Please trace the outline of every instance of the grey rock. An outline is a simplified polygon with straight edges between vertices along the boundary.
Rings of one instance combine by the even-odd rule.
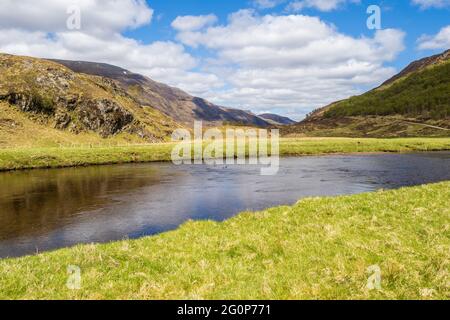
[[[62,130],[67,128],[71,122],[72,120],[71,116],[69,114],[65,113],[61,113],[56,115],[55,116],[55,128],[58,129]]]
[[[134,118],[132,114],[115,102],[105,99],[99,100],[88,100],[78,105],[77,109],[80,121],[86,129],[98,132],[102,137],[106,137],[117,134],[120,131],[126,126],[133,122]]]
[[[13,92],[15,93],[10,93],[4,96],[0,96],[0,100],[4,100],[13,105],[17,106],[21,110],[25,112],[37,113],[48,114],[53,114],[55,110],[55,107],[52,100],[43,98],[37,94],[29,93],[17,93]]]

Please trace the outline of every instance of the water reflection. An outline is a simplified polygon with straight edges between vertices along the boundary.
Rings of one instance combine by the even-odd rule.
[[[430,154],[350,156],[295,158],[283,158],[279,175],[272,177],[259,176],[259,167],[232,167],[184,166],[178,167],[168,164],[127,165],[4,173],[0,174],[0,257],[15,256],[72,245],[77,243],[100,242],[143,236],[175,228],[188,219],[208,219],[223,220],[243,210],[257,210],[277,205],[293,203],[302,197],[311,196],[349,194],[375,190],[381,188],[394,188],[450,179],[450,153],[434,153]]]

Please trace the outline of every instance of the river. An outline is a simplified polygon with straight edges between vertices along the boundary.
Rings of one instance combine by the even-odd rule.
[[[0,258],[21,256],[70,246],[81,243],[99,243],[151,235],[174,229],[188,220],[211,219],[221,221],[245,210],[258,210],[279,205],[292,204],[304,197],[352,194],[450,180],[450,152],[436,153],[355,155],[342,155],[318,157],[282,158],[279,173],[275,176],[261,176],[259,166],[208,166],[204,165],[176,166],[170,163],[137,164],[44,170],[36,170],[0,173]]]

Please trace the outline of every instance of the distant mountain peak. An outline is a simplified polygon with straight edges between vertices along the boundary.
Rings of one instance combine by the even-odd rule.
[[[289,125],[294,124],[297,122],[287,117],[282,116],[275,114],[270,113],[266,113],[264,114],[257,115],[261,118],[267,121],[272,124],[277,125]]]

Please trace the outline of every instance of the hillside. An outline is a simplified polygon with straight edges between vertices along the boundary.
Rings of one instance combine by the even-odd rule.
[[[410,64],[398,74],[384,82],[382,86],[388,85],[394,82],[399,79],[404,77],[412,73],[415,73],[424,69],[430,66],[437,65],[450,59],[450,49],[442,53],[429,57],[428,57],[415,61]]]
[[[275,114],[266,113],[264,114],[257,115],[261,118],[273,125],[289,125],[297,123],[293,120],[287,117],[285,117]]]
[[[397,75],[387,81],[381,86],[362,95],[353,97],[346,100],[340,101],[315,111],[305,120],[299,124],[288,128],[284,133],[291,134],[299,133],[314,135],[380,136],[450,136],[450,93],[450,50],[441,54],[414,62]]]
[[[83,142],[94,143],[106,138],[114,138],[118,140],[155,142],[164,140],[178,125],[171,119],[152,107],[143,106],[136,102],[133,97],[109,79],[90,75],[78,74],[59,64],[41,59],[0,54],[0,144],[5,145],[13,141],[33,143],[40,139],[56,143]]]
[[[65,66],[75,72],[104,77],[115,80],[120,87],[131,95],[139,104],[153,107],[180,123],[185,124],[192,128],[194,120],[201,120],[212,124],[216,124],[224,122],[234,124],[241,124],[251,126],[259,126],[263,127],[268,126],[267,122],[261,118],[251,113],[242,110],[227,108],[215,105],[201,98],[194,97],[179,89],[171,87],[161,83],[156,82],[149,78],[112,65],[97,63],[77,61],[52,60]]]

